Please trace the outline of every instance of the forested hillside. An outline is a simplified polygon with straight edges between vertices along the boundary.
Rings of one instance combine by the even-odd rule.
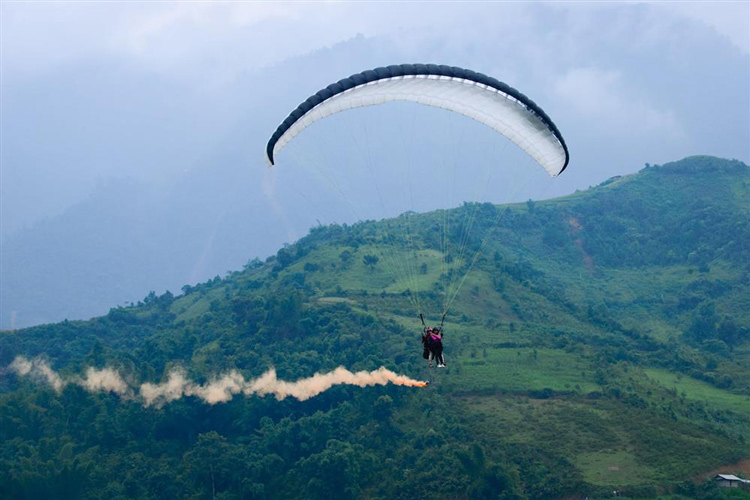
[[[692,157],[611,180],[570,197],[505,206],[469,203],[455,209],[345,226],[321,226],[264,262],[250,261],[243,269],[194,287],[186,286],[181,296],[150,294],[138,305],[114,308],[101,318],[3,332],[0,336],[0,367],[10,366],[17,357],[46,360],[63,381],[80,380],[89,368],[116,370],[131,385],[163,382],[177,366],[199,385],[236,369],[248,380],[274,368],[279,379],[292,381],[343,366],[353,371],[385,368],[432,383],[428,388],[338,385],[309,400],[236,395],[228,402],[210,404],[193,395],[146,407],[141,400],[74,383],[57,385],[6,368],[0,377],[0,498],[405,498],[605,498],[617,490],[627,497],[729,498],[703,479],[705,473],[750,459],[750,167],[740,162],[708,157]],[[472,267],[445,321],[446,370],[429,370],[421,356],[420,323],[410,299],[418,288],[421,308],[439,323],[446,278]],[[407,225],[417,245],[418,273],[410,280],[394,279],[380,254]],[[449,227],[476,259],[443,251],[440,227]],[[404,261],[413,249],[402,248]]]

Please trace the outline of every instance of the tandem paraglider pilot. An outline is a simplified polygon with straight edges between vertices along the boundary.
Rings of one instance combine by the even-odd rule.
[[[443,356],[443,348],[442,344],[443,334],[442,328],[439,327],[435,328],[429,326],[424,328],[422,335],[422,342],[424,347],[423,356],[429,362],[428,366],[432,368],[434,360],[438,368],[445,368],[445,364]]]

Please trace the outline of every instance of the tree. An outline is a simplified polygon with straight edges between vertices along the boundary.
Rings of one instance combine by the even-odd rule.
[[[689,337],[698,342],[709,339],[715,338],[717,333],[716,328],[719,318],[715,311],[715,304],[712,302],[708,302],[701,307],[699,311],[695,316],[687,332],[686,332]]]
[[[214,431],[199,435],[197,442],[184,456],[184,464],[190,476],[202,490],[210,492],[211,498],[216,498],[217,494],[223,490],[231,487],[233,481],[237,481],[239,476],[237,469],[237,460],[232,446],[228,443],[226,438]]]
[[[457,457],[471,480],[470,484],[466,491],[468,498],[477,499],[519,499],[523,498],[517,491],[518,479],[512,470],[506,470],[501,466],[488,460],[481,446],[475,444],[469,449],[457,451]]]
[[[747,340],[750,332],[747,328],[743,328],[739,327],[731,316],[726,316],[718,327],[718,337],[732,348],[733,347]]]
[[[376,420],[383,423],[389,424],[393,414],[394,408],[394,404],[393,399],[389,396],[385,395],[379,397],[375,402],[373,406],[373,415]]]
[[[243,268],[246,270],[253,270],[262,267],[263,263],[258,257],[256,257],[244,264]]]
[[[309,498],[332,499],[330,498],[353,499],[359,495],[361,478],[369,476],[368,472],[374,461],[372,454],[366,451],[362,445],[334,440],[330,440],[323,451],[309,456],[298,462],[298,471],[307,484],[307,494],[302,496]]]
[[[369,268],[371,272],[374,270],[374,266],[379,262],[379,258],[375,255],[368,254],[363,256],[363,263]]]

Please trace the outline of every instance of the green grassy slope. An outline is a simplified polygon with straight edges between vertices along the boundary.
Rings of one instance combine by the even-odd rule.
[[[488,488],[508,493],[505,498],[551,498],[602,495],[617,487],[637,498],[672,492],[697,496],[709,494],[683,483],[703,472],[750,456],[750,175],[748,165],[710,157],[694,157],[620,178],[564,198],[504,207],[468,204],[445,213],[409,214],[392,220],[319,228],[267,261],[172,296],[150,297],[136,307],[113,309],[107,317],[5,333],[0,339],[0,363],[7,364],[17,355],[44,355],[64,374],[77,374],[87,366],[116,366],[137,381],[156,381],[177,362],[199,381],[232,368],[254,377],[274,365],[281,377],[294,379],[343,365],[355,370],[384,366],[434,383],[426,390],[395,388],[352,389],[340,387],[307,402],[246,398],[210,408],[189,398],[155,411],[105,395],[86,395],[69,388],[59,396],[26,381],[4,376],[0,433],[6,493],[28,495],[35,476],[51,483],[66,479],[45,461],[69,445],[79,463],[96,460],[85,470],[72,469],[88,496],[98,487],[118,498],[158,496],[156,470],[165,478],[182,478],[169,494],[206,498],[210,487],[193,462],[213,448],[225,446],[248,468],[244,482],[233,475],[229,464],[219,490],[229,498],[348,497],[387,498],[480,498]],[[439,321],[447,291],[471,267],[446,320],[447,370],[428,371],[421,359],[417,307]],[[129,484],[130,473],[112,474],[130,462],[138,462],[153,483]],[[454,233],[446,249],[440,238],[444,219]],[[468,220],[474,220],[463,254],[458,243]],[[374,267],[364,264],[367,254],[380,257]]]

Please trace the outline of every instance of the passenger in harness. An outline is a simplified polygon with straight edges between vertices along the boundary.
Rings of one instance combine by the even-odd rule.
[[[431,367],[434,359],[438,368],[444,368],[445,364],[443,356],[443,348],[442,344],[443,334],[442,328],[425,327],[422,334],[422,342],[424,347],[423,356],[424,358],[429,360],[428,366]]]

